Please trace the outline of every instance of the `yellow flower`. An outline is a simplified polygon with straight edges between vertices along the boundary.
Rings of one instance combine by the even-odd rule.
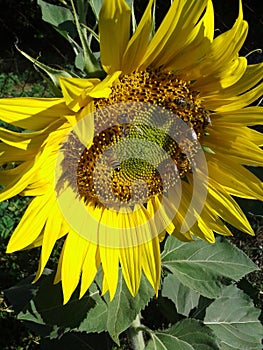
[[[247,126],[259,125],[262,120],[262,107],[246,107],[262,95],[262,64],[248,65],[245,57],[239,57],[238,53],[246,37],[248,27],[243,18],[241,0],[238,18],[230,30],[214,38],[213,8],[211,0],[175,0],[154,36],[151,39],[152,21],[151,10],[153,1],[150,0],[144,14],[133,35],[130,38],[130,23],[131,11],[124,0],[104,0],[99,18],[99,32],[102,67],[108,75],[103,79],[60,78],[63,98],[12,98],[0,100],[1,118],[6,122],[25,129],[23,134],[1,128],[0,160],[1,164],[0,182],[4,187],[0,194],[1,201],[20,194],[34,197],[12,236],[7,248],[8,252],[42,246],[37,279],[41,274],[56,242],[61,236],[65,239],[58,266],[55,282],[62,281],[64,303],[68,301],[81,279],[80,298],[87,291],[101,265],[103,273],[103,294],[107,291],[114,297],[118,281],[119,265],[132,296],[138,292],[142,271],[157,293],[159,287],[161,263],[159,242],[167,232],[182,240],[189,241],[197,237],[214,243],[214,232],[225,235],[231,235],[225,221],[249,234],[253,232],[244,214],[232,196],[263,200],[262,183],[243,165],[262,166],[261,135]],[[15,164],[13,169],[5,165]],[[200,152],[200,143],[205,152]]]

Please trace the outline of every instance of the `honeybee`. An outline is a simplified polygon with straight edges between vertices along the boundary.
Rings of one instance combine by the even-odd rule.
[[[210,112],[206,110],[202,107],[198,108],[199,113],[201,113],[204,121],[203,122],[203,127],[206,128],[207,126],[212,124],[210,116]]]
[[[127,113],[121,113],[117,118],[118,123],[121,124],[128,124],[129,122],[129,117]]]
[[[143,132],[141,128],[137,125],[133,123],[130,123],[129,116],[127,113],[122,113],[118,116],[117,120],[119,124],[120,123],[122,127],[122,137],[127,137],[129,134],[131,130],[131,125],[139,134],[143,135]]]
[[[183,98],[178,98],[174,99],[174,102],[180,107],[185,108],[191,110],[195,109],[194,108],[194,104],[189,100],[187,100]]]
[[[104,151],[104,158],[107,166],[115,171],[119,172],[121,170],[121,166],[120,162],[117,157],[116,153],[112,149],[108,149]]]
[[[180,153],[177,165],[178,167],[179,172],[180,176],[184,176],[182,175],[184,174],[188,171],[189,167],[189,161],[188,157],[185,153],[181,152],[183,153]]]

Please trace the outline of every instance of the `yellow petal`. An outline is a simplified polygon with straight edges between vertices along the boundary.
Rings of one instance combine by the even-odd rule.
[[[206,89],[205,93],[202,92],[205,101],[214,100],[225,100],[226,98],[230,98],[235,99],[235,95],[236,96],[240,95],[256,86],[257,84],[262,78],[263,63],[252,65],[247,65],[243,75],[237,80],[234,84],[227,87],[222,86],[218,91]]]
[[[27,186],[31,181],[34,176],[37,166],[37,162],[33,161],[27,161],[19,165],[13,169],[0,171],[0,184],[5,185],[4,189],[0,191],[0,201],[3,201],[12,197],[22,192]]]
[[[137,69],[146,51],[149,42],[152,25],[152,16],[151,12],[153,1],[154,0],[150,0],[138,26],[135,31],[135,32],[129,42],[122,59],[121,69],[124,74],[130,73]]]
[[[141,250],[140,246],[135,246],[133,247],[120,249],[120,262],[124,279],[129,290],[132,295],[135,296],[138,291],[140,285],[141,275]]]
[[[232,236],[232,234],[230,230],[228,228],[222,221],[219,217],[215,215],[215,213],[208,210],[206,206],[205,206],[202,211],[201,215],[203,222],[207,224],[207,226],[215,232],[222,235],[228,236]]]
[[[178,49],[172,54],[170,58],[165,64],[166,69],[178,71],[186,80],[191,79],[191,70],[195,68],[197,63],[203,60],[210,49],[213,38],[214,32],[214,14],[212,1],[208,0],[206,9],[204,15],[193,29],[189,36],[187,41],[185,41],[185,45],[178,50]]]
[[[247,60],[243,57],[239,57],[222,67],[222,70],[217,72],[216,71],[214,75],[210,75],[203,79],[198,82],[194,87],[201,91],[200,97],[204,97],[204,101],[208,100],[207,95],[212,93],[217,94],[220,96],[226,89],[233,85],[237,83],[237,86],[241,78],[244,74],[247,68]]]
[[[66,240],[64,243],[60,254],[58,263],[57,268],[56,274],[54,278],[54,284],[56,284],[60,282],[62,278],[61,274],[62,268],[63,257],[64,257],[65,246]]]
[[[99,266],[101,262],[99,257],[97,245],[92,243],[93,242],[88,242],[87,250],[85,258],[82,267],[81,285],[80,294],[80,298],[82,297],[90,286],[94,279],[98,270]]]
[[[222,139],[224,135],[220,134],[215,128],[209,128],[209,135],[203,141],[205,146],[207,146],[217,154],[222,155],[230,160],[233,159],[240,164],[259,166],[262,166],[262,159],[263,151],[252,142],[247,139],[240,136],[233,135],[229,137],[226,133],[225,136],[223,145],[222,143]]]
[[[68,78],[60,77],[60,84],[64,98],[65,98],[65,102],[69,109],[74,110],[72,111],[76,112],[81,108],[82,104],[82,94],[86,94],[96,86],[101,81],[98,79],[92,79]]]
[[[160,201],[160,198],[156,196],[147,205],[147,209],[152,203],[153,207],[153,212],[155,225],[157,229],[158,232],[162,232],[164,230],[171,234],[174,231],[175,227],[172,221],[174,218],[174,214],[176,214],[176,210],[167,210],[172,206],[172,202],[171,205],[167,199],[163,196]]]
[[[115,294],[118,282],[119,266],[119,246],[118,242],[115,242],[114,232],[111,228],[115,216],[113,211],[105,209],[102,215],[102,219],[105,223],[105,225],[100,225],[98,237],[103,236],[108,237],[109,245],[105,247],[105,242],[100,243],[100,248],[99,250],[102,267],[104,274],[104,278],[107,282],[107,287],[109,291],[110,295],[110,300],[112,300]]]
[[[187,78],[191,80],[195,80],[194,87],[199,91],[199,84],[203,86],[205,81],[213,81],[213,77],[222,76],[224,71],[224,67],[230,64],[231,60],[238,58],[238,53],[243,44],[247,34],[248,25],[243,19],[242,4],[240,0],[239,15],[235,23],[232,28],[228,31],[218,36],[212,43],[209,49],[204,56],[194,65],[188,68],[188,74],[186,69],[184,73]]]
[[[121,237],[123,241],[121,246],[125,248],[120,248],[120,262],[122,269],[122,273],[127,286],[130,292],[133,296],[137,293],[140,285],[141,275],[142,270],[141,263],[141,246],[142,232],[143,228],[136,222],[136,217],[140,215],[141,211],[136,209],[135,215],[127,215],[123,218],[127,221],[126,222],[125,226],[131,227],[131,233],[125,234],[125,231]],[[131,239],[134,242],[131,245]]]
[[[263,85],[263,83],[258,85],[253,89],[249,91],[238,96],[235,96],[231,98],[222,99],[208,100],[205,103],[206,108],[209,109],[213,110],[219,113],[224,112],[231,112],[245,107],[249,105],[256,100],[261,97],[262,93]]]
[[[104,274],[104,279],[106,279],[108,288],[110,295],[110,300],[112,300],[115,294],[118,282],[119,264],[119,249],[107,247],[100,247],[100,257]]]
[[[66,239],[61,269],[62,289],[63,287],[64,304],[67,303],[78,284],[79,283],[82,267],[89,244],[87,240],[84,239],[76,233],[74,231],[70,231]]]
[[[33,148],[29,150],[25,150],[16,148],[3,143],[0,143],[0,165],[13,162],[21,162],[31,160],[36,156],[38,149],[37,147]]]
[[[0,100],[0,114],[3,121],[22,128],[30,130],[39,130],[49,126],[51,123],[60,118],[64,118],[65,115],[71,114],[70,110],[66,106],[63,98],[6,98]]]
[[[100,45],[101,59],[102,65],[105,71],[110,74],[121,69],[122,58],[128,44],[130,33],[130,23],[131,13],[130,9],[125,0],[118,0],[114,1],[110,0],[104,0],[99,16],[99,27]]]
[[[31,133],[21,133],[15,132],[2,128],[0,128],[0,140],[5,143],[11,146],[16,147],[23,150],[26,150],[31,143],[33,138],[38,138],[40,137],[38,136],[42,134],[42,130],[41,132]],[[40,146],[41,142],[39,142]]]
[[[186,180],[181,182],[182,187],[182,191],[181,198],[176,191],[168,191],[168,198],[172,203],[176,203],[176,201],[180,200],[179,207],[177,203],[177,211],[176,215],[173,220],[173,223],[175,227],[175,231],[171,234],[178,239],[185,242],[189,241],[193,241],[191,229],[194,220],[196,220],[195,215],[191,213],[191,209],[192,191],[192,186]],[[190,216],[190,221],[189,219]]]
[[[263,186],[261,181],[254,175],[248,170],[239,164],[229,161],[227,157],[216,155],[212,156],[208,155],[208,164],[209,176],[211,177],[223,186],[229,194],[239,197],[262,200],[263,202]]]
[[[179,52],[181,48],[193,40],[193,36],[192,30],[195,31],[194,27],[206,6],[207,1],[200,0],[192,1],[189,0],[185,1],[174,1],[171,6],[168,12],[157,31],[149,45],[147,51],[143,60],[143,64],[142,68],[144,69],[148,66],[160,67],[162,65],[166,65],[175,54],[175,52]],[[174,44],[176,41],[176,47]]]
[[[62,231],[63,228],[62,223],[63,219],[54,198],[52,207],[52,211],[48,215],[44,230],[44,234],[42,244],[41,254],[39,262],[39,266],[34,282],[36,282],[41,275],[44,269],[53,249],[56,242],[60,237],[66,234],[66,230]]]
[[[7,249],[7,253],[9,253],[26,248],[29,245],[39,236],[47,220],[49,214],[52,209],[52,205],[50,201],[51,195],[50,192],[45,195],[37,197],[32,200],[22,218],[11,237]]]
[[[263,121],[263,107],[253,106],[251,107],[247,107],[243,109],[240,109],[229,112],[225,112],[217,113],[213,114],[213,124],[215,121],[217,125],[225,125],[229,123],[237,123],[241,125],[248,126],[260,125]]]
[[[121,71],[116,71],[111,74],[110,74],[102,81],[89,92],[88,96],[89,96],[93,98],[108,98],[111,92],[111,87],[116,80],[117,80],[121,73]]]
[[[245,215],[242,211],[239,206],[227,193],[217,182],[209,178],[208,194],[207,196],[206,207],[212,212],[214,212],[224,220],[240,230],[254,236],[254,233]]]
[[[158,295],[158,292],[160,280],[161,269],[160,250],[159,241],[158,237],[154,237],[152,240],[141,245],[142,255],[142,267],[145,274],[145,275],[155,291],[156,295]]]
[[[202,236],[198,235],[198,237],[204,240],[205,240],[210,243],[214,243],[215,241],[215,239],[213,231],[210,225],[208,224],[210,223],[209,221],[205,221],[202,217],[202,215],[200,215],[198,219],[197,224],[201,231],[202,232]]]
[[[226,125],[218,124],[217,122],[213,122],[213,127],[209,129],[209,132],[211,136],[212,137],[217,141],[222,140],[222,135],[224,135],[224,138],[228,140],[230,142],[236,141],[236,137],[240,137],[244,139],[244,143],[246,144],[246,142],[251,142],[258,146],[262,145],[263,140],[263,136],[261,133],[251,129],[247,127],[242,126],[237,123],[238,124],[232,124],[230,123]],[[241,150],[240,154],[241,152],[242,154],[242,148]]]

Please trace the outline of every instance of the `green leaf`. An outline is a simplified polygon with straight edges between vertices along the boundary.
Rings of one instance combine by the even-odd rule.
[[[73,21],[73,16],[70,10],[64,7],[51,4],[46,2],[42,0],[38,0],[37,3],[40,7],[42,12],[42,19],[47,22],[57,27],[63,23],[67,21]]]
[[[162,296],[166,297],[173,301],[176,307],[177,312],[185,316],[188,316],[191,310],[198,305],[200,294],[194,291],[188,287],[182,284],[175,275],[169,274],[164,280],[162,290]]]
[[[76,290],[68,303],[63,306],[63,298],[61,286],[60,284],[54,285],[53,282],[54,277],[53,274],[44,279],[40,286],[36,296],[32,298],[27,306],[17,317],[21,320],[27,320],[51,326],[56,329],[61,328],[65,330],[74,330],[90,332],[100,332],[106,329],[106,324],[104,316],[107,310],[107,306],[101,297],[98,288],[94,282],[90,288],[89,292],[80,299],[78,297],[78,290]],[[98,317],[98,315],[102,315],[102,317]]]
[[[255,308],[250,298],[236,287],[231,285],[231,286],[225,288],[220,298],[216,300],[207,308],[204,323],[212,329],[216,335],[221,341],[221,345],[220,349],[225,350],[249,350],[262,350],[261,340],[263,336],[263,328],[258,319],[260,312],[261,311]]]
[[[145,277],[142,276],[140,287],[137,294],[134,298],[130,293],[120,272],[118,285],[115,296],[111,302],[108,293],[102,297],[100,302],[95,305],[94,307],[75,330],[77,331],[94,332],[98,332],[98,329],[108,331],[112,339],[119,345],[119,335],[128,328],[139,312],[147,305],[154,293],[152,288]],[[89,289],[90,297],[100,289],[94,282]],[[101,275],[100,272],[96,278],[98,285],[101,285]]]
[[[138,292],[135,297],[131,295],[120,273],[119,281],[116,293],[112,301],[109,300],[109,296],[105,294],[105,300],[107,304],[108,308],[107,313],[107,330],[114,341],[119,344],[118,338],[121,332],[125,331],[130,325],[140,311],[147,305],[154,293],[152,288],[147,280],[144,275],[142,275],[140,287]]]
[[[73,38],[75,38],[77,34],[76,27],[75,29],[73,15],[69,9],[61,6],[53,5],[42,0],[38,0],[37,3],[40,6],[42,14],[42,19],[46,22],[50,24],[55,27],[55,28],[62,36],[68,40],[68,35],[69,35]]]
[[[148,343],[145,350],[169,350],[173,349],[180,350],[217,350],[219,349],[216,338],[209,329],[210,328],[204,326],[201,322],[191,319],[187,319],[177,323],[170,328],[164,331],[158,331],[150,333],[152,339]]]
[[[119,334],[128,328],[139,312],[147,305],[154,293],[152,288],[145,277],[142,276],[141,283],[139,291],[135,297],[131,295],[120,273],[120,276],[115,298],[110,302],[108,293],[101,297],[101,289],[99,281],[101,274],[100,272],[94,281],[87,292],[80,300],[78,287],[73,294],[70,300],[67,304],[63,305],[63,298],[61,284],[53,285],[54,275],[47,269],[39,282],[32,285],[32,277],[28,280],[23,281],[6,291],[6,295],[14,306],[18,314],[18,319],[29,322],[29,328],[36,330],[42,335],[53,337],[72,331],[90,333],[94,332],[99,333],[103,331],[108,331],[113,340],[117,343]]]
[[[75,67],[82,71],[83,71],[85,66],[84,63],[84,59],[83,52],[80,52],[76,55],[74,65],[75,63]]]
[[[226,240],[217,240],[215,244],[210,244],[206,242],[202,241],[189,242],[185,243],[178,240],[173,237],[168,237],[162,256],[162,266],[168,269],[179,279],[181,283],[188,287],[209,298],[215,298],[220,296],[225,283],[226,278],[231,279],[236,281],[240,279],[248,273],[257,269],[257,267],[243,252]]]

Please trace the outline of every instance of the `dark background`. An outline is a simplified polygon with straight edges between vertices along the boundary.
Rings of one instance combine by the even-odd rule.
[[[0,72],[5,72],[12,71],[19,74],[22,70],[33,67],[28,61],[19,54],[15,48],[14,43],[18,40],[18,47],[34,57],[38,57],[41,53],[41,61],[48,64],[56,65],[63,65],[66,63],[72,63],[73,56],[71,47],[50,25],[42,21],[40,9],[37,4],[37,0],[0,0]],[[245,55],[252,51],[259,48],[263,49],[263,0],[243,0],[244,18],[249,22],[249,34],[240,54]],[[216,33],[224,32],[233,24],[238,12],[238,0],[214,0]],[[157,0],[157,4],[158,22],[160,22],[170,5],[170,0]],[[141,14],[149,0],[135,0],[135,6],[137,14]],[[263,61],[263,55],[258,53],[254,53],[248,56],[250,63],[254,63]],[[59,4],[58,0],[49,0],[50,3]]]

